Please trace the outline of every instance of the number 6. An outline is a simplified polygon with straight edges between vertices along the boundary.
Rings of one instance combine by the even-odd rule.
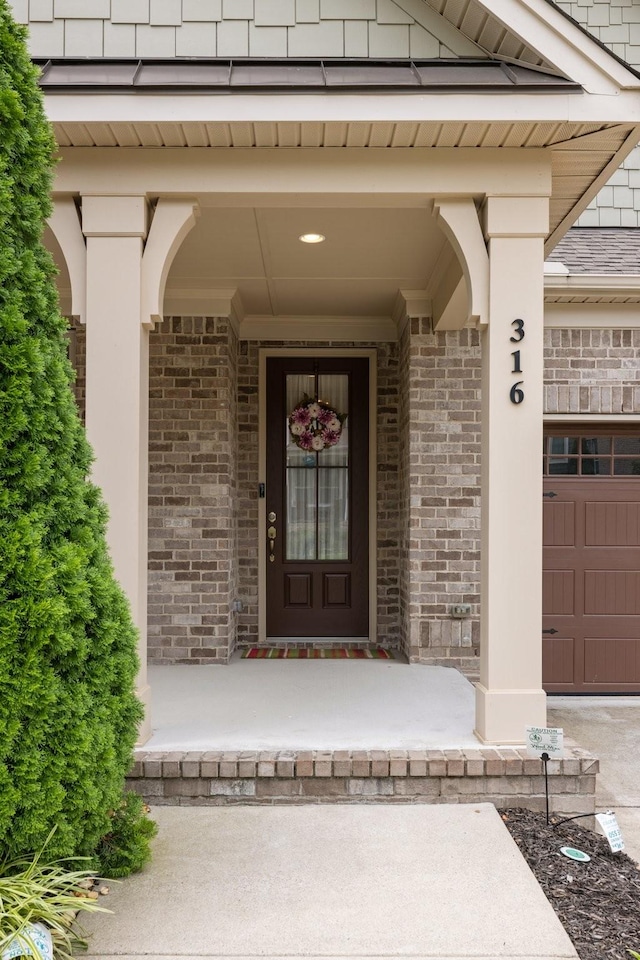
[[[515,404],[519,404],[523,402],[524,398],[524,392],[519,386],[525,381],[518,381],[512,386],[509,394],[511,402]]]

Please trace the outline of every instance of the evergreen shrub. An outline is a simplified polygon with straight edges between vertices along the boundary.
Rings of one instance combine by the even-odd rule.
[[[53,261],[41,242],[45,219],[50,211],[54,141],[45,116],[35,70],[26,51],[24,28],[13,23],[7,0],[0,0],[0,855],[11,857],[41,848],[52,828],[57,827],[47,852],[52,857],[91,854],[110,827],[109,812],[119,806],[142,708],[135,696],[136,636],[127,602],[115,579],[105,544],[106,512],[98,490],[88,481],[91,456],[71,390],[72,374],[67,358],[66,325],[58,310]]]
[[[149,810],[142,798],[132,791],[127,791],[121,804],[112,814],[110,830],[101,840],[96,853],[98,865],[97,870],[102,877],[111,878],[121,878],[141,870],[151,858],[150,840],[157,834],[157,824],[147,816]]]

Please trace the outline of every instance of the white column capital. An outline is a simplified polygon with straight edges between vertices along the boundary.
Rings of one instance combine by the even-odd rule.
[[[144,239],[148,231],[148,204],[145,196],[109,196],[83,195],[82,200],[82,230],[85,237],[136,237]]]
[[[398,339],[402,336],[404,329],[411,319],[432,319],[432,304],[427,290],[417,290],[399,289],[397,294],[392,316],[398,330]]]
[[[549,230],[549,201],[548,197],[532,196],[509,197],[505,196],[487,196],[484,207],[484,231],[487,239],[498,237],[547,237]]]

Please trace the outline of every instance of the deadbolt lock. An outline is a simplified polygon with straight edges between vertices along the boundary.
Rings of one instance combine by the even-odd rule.
[[[271,524],[275,523],[276,519],[277,519],[276,514],[275,512],[271,511],[268,515],[268,520]]]

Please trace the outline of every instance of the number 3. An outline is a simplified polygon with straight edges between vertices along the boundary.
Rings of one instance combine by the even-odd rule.
[[[510,342],[515,343],[519,342],[523,339],[525,335],[524,326],[524,321],[521,319],[516,319],[512,322],[512,326],[516,325],[515,326],[515,331],[516,335],[510,337]]]

